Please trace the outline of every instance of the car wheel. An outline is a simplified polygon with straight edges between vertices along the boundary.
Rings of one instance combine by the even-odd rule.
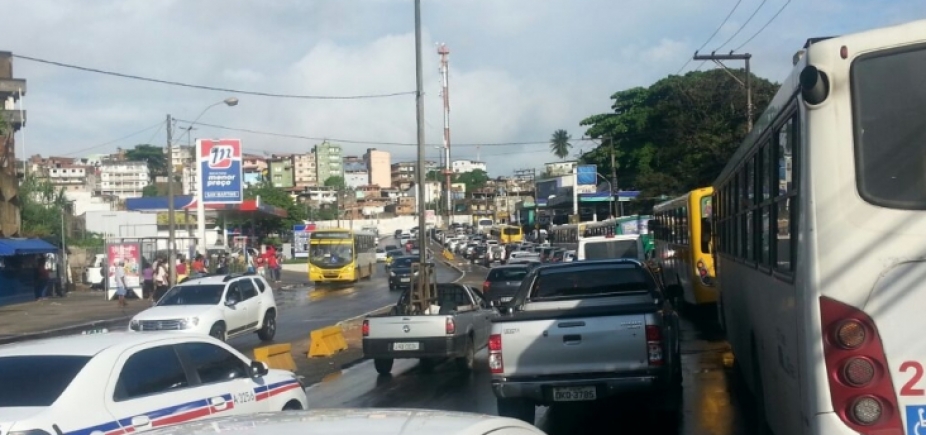
[[[226,341],[226,329],[224,323],[220,322],[214,324],[210,330],[209,335],[221,341]]]
[[[392,359],[374,359],[374,366],[378,374],[382,375],[386,375],[390,374],[393,366],[394,360]]]
[[[459,368],[464,371],[469,372],[473,370],[475,357],[475,348],[472,336],[467,339],[465,350],[464,348],[464,356],[458,358],[456,361]]]
[[[268,310],[265,314],[262,326],[258,333],[258,337],[263,341],[270,341],[274,338],[276,330],[275,312],[272,310]]]

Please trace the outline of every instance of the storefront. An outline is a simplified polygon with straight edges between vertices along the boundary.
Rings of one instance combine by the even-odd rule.
[[[45,263],[47,254],[53,254],[59,252],[57,247],[41,239],[0,239],[0,305],[5,305],[35,300],[35,290],[36,268]]]

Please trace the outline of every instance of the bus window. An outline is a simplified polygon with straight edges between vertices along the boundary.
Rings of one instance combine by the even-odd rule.
[[[701,223],[701,238],[700,242],[701,248],[701,252],[705,254],[710,254],[710,247],[712,236],[712,230],[711,223],[710,219],[706,218],[702,218]]]

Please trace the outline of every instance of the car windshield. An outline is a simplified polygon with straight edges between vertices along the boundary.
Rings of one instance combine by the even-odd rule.
[[[649,291],[655,284],[642,268],[634,264],[602,265],[579,267],[557,268],[546,270],[541,269],[530,291],[530,299],[535,301],[540,300],[563,300],[607,296]]]
[[[393,260],[392,267],[395,268],[411,268],[412,263],[417,259],[413,257],[400,257]]]
[[[500,268],[492,269],[487,278],[488,281],[520,281],[526,276],[529,271],[528,267],[519,267],[517,268]]]
[[[343,267],[353,261],[353,243],[347,242],[348,243],[318,244],[311,245],[310,260],[312,264],[322,267]]]
[[[156,304],[159,306],[198,305],[217,305],[220,301],[225,287],[224,284],[210,284],[208,285],[188,285],[176,286],[170,289]]]
[[[0,408],[21,407],[46,407],[52,405],[70,384],[91,358],[87,356],[57,355],[30,355],[26,356],[18,356],[0,357],[0,387]]]

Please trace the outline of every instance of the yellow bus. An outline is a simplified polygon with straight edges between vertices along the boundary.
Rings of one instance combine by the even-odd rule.
[[[500,243],[504,244],[521,242],[523,238],[523,231],[520,226],[501,225],[492,227],[490,232],[492,236],[499,240]]]
[[[661,276],[666,286],[677,285],[682,287],[682,297],[685,303],[709,309],[716,304],[717,296],[714,264],[712,255],[711,230],[712,203],[713,187],[706,187],[694,190],[686,194],[655,205],[654,210],[654,218],[649,229],[655,240],[654,261],[661,272]]]
[[[375,252],[376,244],[374,234],[337,228],[316,230],[309,237],[308,279],[316,283],[352,283],[364,278],[371,278],[376,264]]]

